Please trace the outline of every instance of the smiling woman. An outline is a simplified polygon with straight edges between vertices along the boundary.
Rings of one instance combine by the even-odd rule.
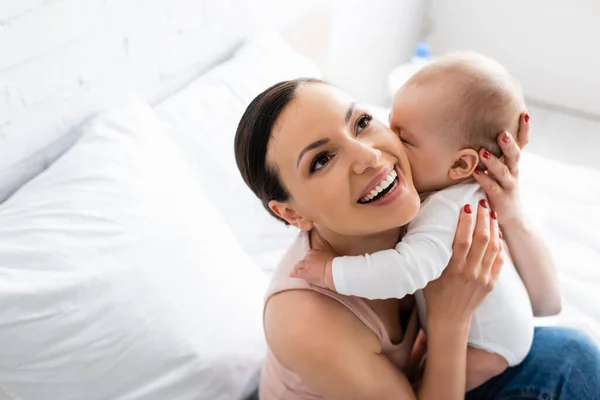
[[[250,104],[239,125],[235,142],[237,163],[245,181],[273,215],[303,230],[275,272],[265,310],[265,330],[271,351],[262,376],[260,396],[264,399],[346,398],[351,395],[360,398],[386,398],[395,393],[414,393],[404,374],[411,374],[415,367],[409,356],[417,334],[417,318],[412,298],[371,301],[342,295],[310,286],[306,281],[289,277],[294,264],[305,256],[309,249],[330,249],[341,255],[362,254],[392,248],[400,236],[401,227],[414,217],[420,206],[403,146],[392,131],[379,121],[372,118],[368,110],[339,89],[319,81],[295,80],[278,84],[266,90]],[[459,356],[453,368],[458,373],[443,388],[460,396],[464,395],[464,384],[460,384],[464,369],[459,366],[466,350],[461,348],[463,329],[455,329],[466,324],[462,312],[445,315],[454,333],[446,334],[445,328],[429,340],[436,344],[438,336],[445,358],[450,347]],[[475,285],[466,290],[457,285],[453,294],[468,297],[465,308],[469,310],[485,297],[484,287]],[[430,348],[429,364],[438,371],[442,353]],[[462,234],[470,238],[472,216],[464,211]],[[490,223],[486,213],[480,213],[483,222],[478,223],[477,235]],[[472,249],[477,253],[486,251],[489,242],[485,241]],[[485,266],[487,273],[497,263],[493,256]],[[435,372],[430,375],[440,382],[445,378]],[[435,394],[435,386],[427,384],[427,388]],[[364,365],[372,366],[365,375]],[[385,377],[383,386],[375,383]],[[478,261],[469,266],[482,267]]]
[[[412,295],[401,299],[373,300],[343,295],[290,276],[295,265],[309,254],[326,251],[339,255],[362,255],[393,248],[400,238],[402,227],[414,218],[421,207],[404,147],[394,132],[371,116],[368,110],[342,91],[321,81],[301,79],[279,83],[267,89],[253,100],[242,117],[235,138],[236,161],[244,180],[271,214],[302,231],[276,269],[266,297],[264,324],[269,350],[262,373],[259,395],[262,400],[289,399],[465,399],[467,338],[472,314],[486,297],[498,276],[502,263],[498,222],[483,205],[476,210],[463,206],[454,238],[453,255],[440,278],[428,284],[424,291],[427,307],[427,360],[424,371],[420,370],[423,342],[416,341],[419,325]],[[527,386],[527,395],[557,392],[542,385],[545,376],[560,382],[567,381],[585,368],[600,372],[600,360],[583,337],[547,330],[534,341],[531,359],[471,395],[473,399],[486,398],[492,392],[500,396]],[[568,343],[573,352],[560,356],[572,362],[573,368],[563,371],[556,368],[556,357],[548,357]],[[589,399],[572,383],[573,396],[564,399]],[[590,353],[585,362],[577,361],[585,353]],[[585,392],[595,394],[595,386]]]

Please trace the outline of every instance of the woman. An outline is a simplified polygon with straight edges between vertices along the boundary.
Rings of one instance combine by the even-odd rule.
[[[423,352],[417,340],[418,325],[412,297],[374,301],[344,296],[311,286],[304,281],[288,277],[295,263],[304,257],[308,249],[329,249],[341,255],[365,254],[394,247],[401,234],[401,227],[411,221],[419,209],[419,198],[413,186],[410,169],[400,141],[386,126],[375,120],[346,94],[331,86],[315,80],[297,80],[280,83],[266,90],[250,104],[240,122],[235,142],[236,158],[242,176],[269,212],[277,218],[303,230],[276,270],[267,298],[264,321],[269,350],[261,381],[260,394],[261,399],[464,399],[467,337],[471,315],[492,287],[502,264],[498,226],[485,209],[471,210],[468,206],[462,211],[456,233],[452,259],[442,276],[425,288],[429,332],[427,340],[427,360],[421,377],[419,366]],[[566,329],[544,328],[537,330],[530,356],[522,363],[467,394],[468,399],[502,398],[507,399],[536,398],[591,399],[600,396],[600,352],[584,335]],[[398,187],[379,204],[358,204],[361,194],[368,184],[393,167],[398,175]],[[508,209],[515,196],[508,196],[501,190],[513,176],[506,174],[500,182],[484,182],[489,189],[490,201],[500,209]],[[500,143],[515,174],[519,150],[512,142]],[[491,159],[487,164],[491,172],[501,167],[499,160]],[[533,306],[542,297],[530,290]],[[523,280],[534,278],[530,272]]]

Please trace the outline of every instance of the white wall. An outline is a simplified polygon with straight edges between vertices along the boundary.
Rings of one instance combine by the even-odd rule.
[[[410,59],[414,50],[414,46],[421,34],[423,17],[426,9],[426,2],[422,0],[347,0],[339,3],[333,15],[330,32],[327,67],[325,71],[326,77],[362,101],[383,105],[389,98],[387,83],[388,74],[396,66]]]
[[[600,115],[600,2],[596,0],[432,0],[429,12],[431,31],[427,38],[436,54],[459,49],[472,49],[495,58],[506,66],[521,81],[528,97],[537,100]]]
[[[141,93],[151,102],[157,101],[232,54],[236,47],[250,34],[264,28],[281,29],[288,26],[316,7],[321,7],[320,0],[299,1],[295,0],[0,0],[0,202],[25,179],[36,174],[65,148],[66,132],[85,118],[129,90]]]

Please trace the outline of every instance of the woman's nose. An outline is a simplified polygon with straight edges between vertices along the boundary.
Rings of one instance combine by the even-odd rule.
[[[353,151],[354,155],[353,169],[354,173],[359,174],[363,174],[369,169],[373,167],[378,165],[381,157],[381,151],[375,148],[371,145],[366,143],[358,142]]]

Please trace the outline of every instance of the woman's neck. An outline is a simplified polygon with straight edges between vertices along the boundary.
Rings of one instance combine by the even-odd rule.
[[[330,231],[322,227],[315,226],[310,233],[311,248],[316,249],[329,250],[339,255],[348,255],[348,256],[369,254],[375,252],[394,248],[400,237],[401,228],[395,228],[388,231],[370,235],[350,236],[344,236]]]

